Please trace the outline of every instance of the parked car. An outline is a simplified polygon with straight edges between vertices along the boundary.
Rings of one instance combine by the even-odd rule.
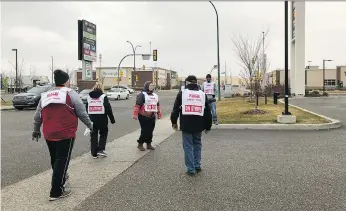
[[[114,86],[110,87],[113,89],[114,88],[119,88],[127,90],[130,94],[134,93],[135,92],[134,89],[131,88],[127,86],[123,86],[122,85],[118,86]]]
[[[52,87],[50,86],[37,86],[30,89],[26,92],[25,93],[21,93],[14,95],[12,102],[15,109],[19,110],[23,110],[24,108],[28,108],[37,107],[38,104],[41,98],[41,94],[44,92],[46,92]]]
[[[111,90],[106,94],[108,99],[112,100],[129,99],[129,95],[130,95],[128,90],[119,88],[111,88]]]
[[[85,89],[79,93],[79,95],[83,103],[86,104],[87,102],[87,98],[89,95],[89,93],[93,90],[91,89]]]

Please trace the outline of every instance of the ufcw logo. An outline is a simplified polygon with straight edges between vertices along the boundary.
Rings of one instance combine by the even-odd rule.
[[[200,95],[198,94],[189,94],[189,97],[192,98],[200,98]]]
[[[46,96],[48,97],[52,97],[57,96],[60,94],[57,92],[52,92],[54,93],[50,93]]]

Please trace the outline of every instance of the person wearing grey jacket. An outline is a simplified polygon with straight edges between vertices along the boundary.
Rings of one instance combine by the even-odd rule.
[[[218,125],[218,122],[216,110],[216,101],[215,97],[217,90],[215,82],[214,83],[211,79],[211,75],[209,74],[207,74],[206,79],[206,81],[202,84],[201,89],[207,96],[209,104],[210,104],[213,121],[215,125]]]
[[[69,88],[69,75],[61,70],[54,70],[54,78],[56,86],[47,92],[41,94],[41,98],[34,116],[34,127],[32,135],[32,139],[37,142],[41,135],[40,129],[43,124],[42,132],[48,146],[51,159],[51,164],[53,171],[50,195],[49,201],[54,201],[67,196],[70,195],[71,191],[65,189],[65,185],[68,178],[67,172],[78,125],[78,118],[92,131],[93,125],[87,113],[84,105],[77,93],[73,90]]]

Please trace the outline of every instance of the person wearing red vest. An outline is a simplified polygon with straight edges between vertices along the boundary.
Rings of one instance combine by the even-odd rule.
[[[141,134],[138,140],[137,139],[138,145],[138,149],[142,151],[146,151],[142,144],[147,143],[147,149],[153,150],[155,149],[152,145],[153,132],[155,127],[156,117],[156,113],[159,119],[161,119],[162,115],[160,107],[159,99],[157,94],[153,93],[153,85],[151,81],[147,81],[144,85],[142,92],[138,94],[136,100],[136,104],[133,111],[133,119],[137,120],[138,118],[141,128]]]
[[[91,154],[95,160],[97,157],[107,157],[107,153],[105,151],[108,133],[108,116],[112,124],[116,123],[113,115],[112,108],[107,97],[103,92],[100,84],[96,84],[93,89],[89,94],[87,99],[86,108],[90,118],[93,123],[93,130],[90,134],[91,142]],[[98,132],[101,135],[98,139]]]
[[[47,92],[41,94],[41,98],[34,116],[34,127],[32,135],[32,139],[37,142],[41,135],[40,129],[43,124],[42,132],[48,146],[51,159],[51,163],[53,171],[50,195],[49,201],[54,201],[67,196],[70,195],[71,191],[65,189],[65,183],[68,181],[67,172],[78,125],[78,118],[92,131],[93,125],[78,94],[73,90],[69,88],[69,78],[68,74],[58,69],[54,71],[55,87]]]

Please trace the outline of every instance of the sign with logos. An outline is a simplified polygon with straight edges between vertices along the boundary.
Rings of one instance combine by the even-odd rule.
[[[84,66],[85,72],[85,80],[92,80],[92,62],[88,61],[84,61],[85,68]]]
[[[96,47],[96,25],[92,23],[85,20],[82,20],[82,32],[79,33],[82,33],[81,44],[82,52],[81,52],[83,60],[96,62],[97,58]]]
[[[111,78],[116,77],[116,78],[118,77],[118,73],[117,68],[115,69],[102,69],[102,76],[106,78]],[[120,77],[127,77],[127,76],[126,72],[127,73],[126,69],[120,69],[121,72],[119,74]],[[120,74],[121,73],[123,74]]]

